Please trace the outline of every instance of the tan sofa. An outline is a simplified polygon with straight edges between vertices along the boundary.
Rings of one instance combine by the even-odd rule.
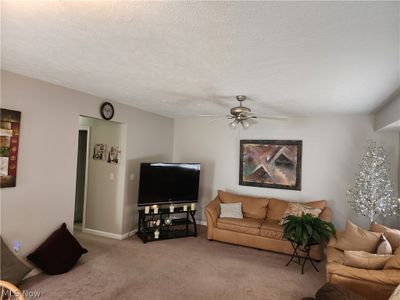
[[[208,204],[205,210],[207,221],[207,236],[209,240],[215,240],[225,242],[288,254],[293,254],[293,248],[288,240],[283,239],[283,226],[279,224],[283,214],[288,206],[289,201],[263,197],[252,197],[233,194],[221,191],[218,191],[218,196]],[[243,219],[225,218],[219,218],[220,212],[220,203],[235,203],[242,202]],[[322,212],[319,217],[326,221],[331,221],[332,216],[331,211],[326,205],[326,201],[322,200],[321,201],[307,202],[307,204],[315,208],[321,208]],[[324,245],[318,246],[313,246],[310,252],[311,257],[317,260],[323,259],[323,251]]]
[[[387,300],[400,283],[400,271],[395,269],[379,270],[373,270],[361,269],[344,265],[344,252],[335,248],[336,240],[335,238],[331,238],[328,244],[327,251],[327,281],[349,289],[357,293],[368,299],[379,300]],[[336,237],[339,238],[342,232],[338,231]]]

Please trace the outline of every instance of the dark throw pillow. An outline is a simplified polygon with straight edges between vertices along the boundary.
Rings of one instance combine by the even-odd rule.
[[[17,287],[22,280],[32,269],[27,266],[17,258],[4,242],[0,236],[1,243],[0,250],[1,254],[0,261],[1,261],[0,268],[1,272],[0,275],[0,279],[4,281],[8,281]]]
[[[46,273],[52,275],[61,274],[69,271],[74,266],[81,256],[82,254],[87,253],[87,250],[81,247],[79,243],[68,230],[66,225],[64,222],[59,229],[54,232],[32,253],[27,258]]]

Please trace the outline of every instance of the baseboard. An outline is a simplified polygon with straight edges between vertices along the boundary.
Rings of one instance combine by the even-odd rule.
[[[43,272],[41,270],[37,268],[33,268],[24,278],[25,279],[35,276]]]
[[[91,229],[85,228],[81,230],[83,231],[82,232],[91,234],[104,237],[120,240],[122,240],[129,237],[133,235],[137,232],[137,229],[135,229],[127,233],[123,234],[116,234],[102,231]]]
[[[135,229],[131,231],[120,236],[123,237],[120,239],[125,239],[134,235],[137,231],[137,229]]]

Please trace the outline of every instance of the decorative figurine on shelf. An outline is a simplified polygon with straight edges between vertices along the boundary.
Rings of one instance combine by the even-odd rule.
[[[149,206],[145,206],[145,214],[149,214],[150,210],[150,207]]]
[[[153,208],[153,212],[154,214],[158,214],[158,206],[157,205],[153,205],[152,208]]]
[[[191,203],[191,209],[193,212],[196,208],[196,204],[195,203]]]
[[[168,217],[164,219],[164,224],[168,226],[171,225],[172,221],[172,220],[171,216]]]
[[[171,202],[171,205],[169,206],[169,210],[172,214],[174,211],[174,206]]]
[[[183,211],[186,212],[188,208],[188,205],[186,204],[184,205],[183,206]]]
[[[159,238],[160,231],[157,229],[154,231],[154,238],[157,239]]]

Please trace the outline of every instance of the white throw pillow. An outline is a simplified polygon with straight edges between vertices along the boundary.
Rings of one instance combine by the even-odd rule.
[[[392,254],[393,251],[391,246],[390,244],[384,235],[385,234],[382,234],[380,240],[379,240],[376,252],[378,254]]]
[[[243,219],[242,207],[242,203],[240,202],[236,203],[221,203],[220,205],[220,209],[221,213],[220,214],[220,218],[234,218]]]

